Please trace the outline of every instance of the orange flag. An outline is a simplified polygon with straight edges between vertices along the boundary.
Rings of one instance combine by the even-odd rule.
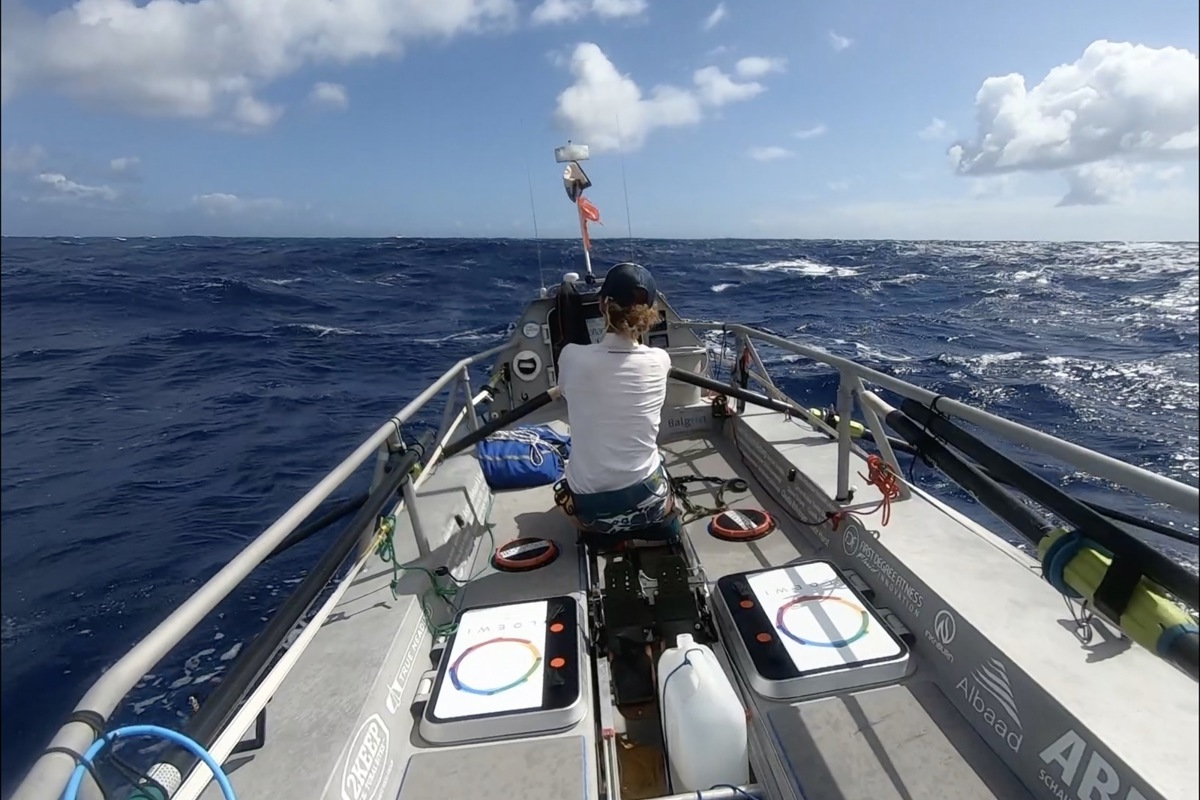
[[[600,219],[600,213],[597,207],[593,204],[585,197],[580,195],[576,201],[581,220],[584,245],[590,252],[590,238],[587,226],[588,222],[594,222],[598,224],[603,224]]]

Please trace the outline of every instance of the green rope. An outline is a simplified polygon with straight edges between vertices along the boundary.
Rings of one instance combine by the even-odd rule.
[[[714,483],[719,479],[714,479],[689,477],[691,478],[672,479],[672,489],[678,502],[682,505],[686,512],[682,518],[682,524],[687,524],[711,516],[715,516],[730,509],[724,495],[729,487],[729,481],[721,481],[715,496],[716,505],[712,507],[703,506],[690,500],[686,484],[690,482]]]
[[[459,592],[488,569],[491,560],[486,560],[476,573],[463,580],[457,578],[447,569],[443,575],[424,566],[399,564],[396,558],[394,537],[396,522],[394,514],[381,518],[376,532],[377,540],[375,551],[382,561],[392,565],[392,578],[390,584],[393,599],[399,599],[399,585],[404,571],[422,572],[429,580],[431,585],[421,595],[419,600],[425,625],[433,636],[448,636],[456,631],[455,622],[435,623],[436,600],[440,600],[449,610],[452,618],[457,610],[454,601]],[[485,518],[483,524],[490,541],[489,553],[495,550],[494,524]],[[491,510],[489,502],[488,516]]]

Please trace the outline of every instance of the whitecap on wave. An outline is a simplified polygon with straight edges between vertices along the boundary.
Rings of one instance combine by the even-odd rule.
[[[753,264],[739,264],[735,266],[739,269],[754,272],[780,272],[805,275],[809,276],[844,277],[856,276],[860,273],[854,268],[830,265],[802,258],[764,262]]]
[[[285,325],[284,327],[288,329],[298,329],[317,334],[318,338],[334,335],[345,336],[362,335],[359,331],[343,328],[312,323],[302,323]]]
[[[495,331],[491,326],[484,326],[450,334],[439,337],[419,338],[413,339],[415,343],[435,346],[452,342],[485,341],[501,341],[508,337],[507,333]]]

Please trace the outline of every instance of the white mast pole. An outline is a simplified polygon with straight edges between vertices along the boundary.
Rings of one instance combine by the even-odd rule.
[[[589,160],[589,149],[587,145],[579,145],[569,141],[566,145],[555,149],[555,158],[557,163],[565,163],[569,165],[564,175],[564,183],[572,200],[576,206],[580,229],[581,241],[583,248],[587,283],[591,285],[595,281],[592,269],[587,231],[587,221],[580,203],[584,190],[592,185],[577,162]],[[577,186],[572,183],[574,174],[572,168],[578,169]]]

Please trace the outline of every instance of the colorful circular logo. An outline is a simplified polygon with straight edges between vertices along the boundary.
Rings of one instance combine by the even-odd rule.
[[[778,609],[775,624],[778,630],[792,640],[802,645],[822,647],[839,648],[851,644],[864,636],[869,628],[869,616],[866,610],[855,603],[836,596],[823,596],[801,595],[792,598]],[[837,633],[843,637],[835,640],[830,638],[825,630],[820,631],[827,634],[825,640],[799,635],[788,627],[786,617],[789,611],[805,606],[811,603],[833,606],[835,604],[840,607],[850,609],[858,615],[858,630],[847,636],[839,625]],[[842,619],[847,615],[841,614]]]
[[[522,684],[534,674],[541,664],[542,658],[540,651],[531,641],[522,638],[504,637],[496,637],[471,646],[461,653],[448,670],[450,679],[455,689],[467,693],[484,696],[496,695]],[[497,671],[513,675],[525,670],[514,679],[503,678],[506,682],[491,687],[473,686],[462,680],[460,673],[465,662],[471,655],[478,655],[483,649],[496,645],[506,645],[510,651],[516,646],[525,650],[525,656],[517,656],[521,658],[527,656],[530,662],[527,668],[517,662],[517,666],[507,669],[495,669],[499,662],[494,658],[500,654],[495,652],[491,666],[488,672],[493,674]],[[485,670],[476,670],[481,677]],[[510,664],[517,660],[506,659]]]

